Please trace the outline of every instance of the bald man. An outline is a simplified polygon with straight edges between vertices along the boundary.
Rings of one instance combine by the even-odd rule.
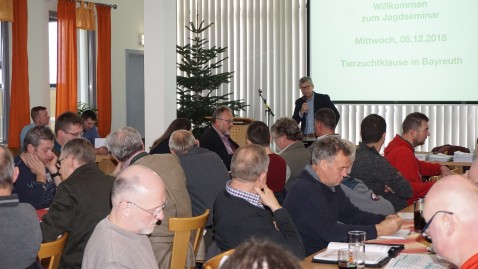
[[[478,188],[474,182],[460,175],[454,175],[445,177],[436,183],[429,191],[425,200],[424,218],[428,221],[423,231],[432,238],[434,250],[441,256],[454,264],[460,268],[478,268],[478,214],[475,214],[478,203]]]
[[[82,268],[159,268],[157,263],[151,245],[147,236],[152,232],[157,223],[164,218],[163,211],[166,199],[165,188],[163,181],[153,170],[141,165],[133,165],[124,169],[115,181],[112,191],[112,209],[109,215],[98,224],[89,240],[84,253]]]

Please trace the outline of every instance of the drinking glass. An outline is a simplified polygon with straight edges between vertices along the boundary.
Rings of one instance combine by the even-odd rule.
[[[355,251],[356,260],[357,268],[364,268],[365,264],[365,250],[366,232],[364,231],[349,231],[348,234],[349,249]]]
[[[345,249],[339,249],[338,252],[338,267],[341,269],[355,269],[357,268],[356,261],[356,251],[355,251],[351,249],[343,248]]]

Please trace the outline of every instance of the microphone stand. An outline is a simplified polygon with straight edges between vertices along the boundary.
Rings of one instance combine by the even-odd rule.
[[[266,109],[265,108],[265,113],[267,120],[267,124],[270,128],[270,116],[274,117],[275,116],[270,107],[267,103],[265,98],[264,98],[262,94],[262,90],[260,89],[258,89],[259,95],[262,100],[264,105]]]

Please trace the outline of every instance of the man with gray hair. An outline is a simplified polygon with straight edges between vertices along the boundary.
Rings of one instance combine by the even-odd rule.
[[[19,168],[19,176],[14,186],[13,192],[18,195],[20,202],[25,202],[29,203],[37,209],[48,208],[51,204],[55,195],[57,187],[63,181],[57,167],[57,156],[53,153],[54,141],[54,135],[48,126],[37,126],[27,132],[24,143],[23,152],[14,159],[15,166]]]
[[[258,145],[252,144],[239,148],[234,154],[231,164],[231,172],[232,180],[227,183],[225,189],[217,197],[214,206],[214,239],[217,246],[222,252],[234,248],[251,237],[262,239],[268,239],[278,244],[300,258],[304,258],[304,250],[300,236],[287,210],[281,207],[274,194],[266,185],[266,181],[269,162],[268,156],[264,148]]]
[[[122,171],[114,183],[111,196],[112,208],[110,214],[98,223],[86,246],[81,268],[85,269],[94,268],[142,268],[146,269],[159,268],[147,236],[157,227],[157,223],[164,219],[164,210],[166,203],[166,193],[165,186],[160,176],[150,169],[140,165],[132,165]]]
[[[341,138],[330,136],[319,141],[318,145],[314,150],[312,156],[312,165],[307,165],[297,179],[295,184],[290,188],[283,205],[287,208],[296,224],[304,242],[307,256],[327,247],[328,242],[347,242],[347,231],[358,230],[365,231],[368,239],[374,239],[379,236],[392,234],[399,230],[402,219],[395,215],[386,216],[365,212],[354,206],[346,196],[342,188],[338,187],[349,171],[352,163],[350,156],[352,152],[347,144]]]
[[[18,168],[14,167],[13,157],[10,151],[2,145],[0,145],[0,239],[0,268],[40,268],[36,262],[37,253],[40,247],[42,237],[37,215],[34,209],[30,204],[24,203],[20,203],[17,195],[12,194],[13,185],[18,175]]]
[[[59,186],[53,202],[48,211],[43,217],[41,225],[44,242],[50,242],[55,240],[65,232],[69,233],[68,238],[61,257],[60,264],[60,268],[80,268],[85,247],[97,223],[106,217],[110,211],[111,207],[110,199],[111,191],[115,178],[109,175],[104,174],[98,167],[96,160],[95,150],[92,144],[85,138],[75,138],[65,143],[62,148],[59,160],[60,172],[65,181]]]
[[[231,109],[225,106],[219,106],[214,110],[212,117],[212,126],[204,132],[204,133],[200,138],[200,146],[208,149],[214,152],[216,152],[223,161],[229,171],[230,165],[232,154],[240,147],[235,141],[230,138],[230,132],[233,126],[233,113]]]
[[[210,209],[210,213],[206,228],[206,230],[210,230],[212,226],[212,210],[215,198],[219,192],[223,190],[227,181],[229,180],[230,176],[224,164],[217,154],[207,149],[198,147],[192,132],[185,130],[179,130],[172,133],[169,142],[171,153],[175,154],[178,158],[186,176],[187,188],[191,199],[193,216],[197,216],[203,214],[206,209]],[[206,242],[206,248],[210,245],[211,242]]]
[[[186,185],[186,179],[182,168],[177,158],[171,154],[160,154],[150,155],[144,151],[144,145],[140,134],[136,129],[129,127],[124,127],[109,134],[106,139],[106,146],[118,163],[115,173],[118,173],[127,167],[133,164],[142,165],[149,168],[158,174],[164,182],[166,193],[167,204],[164,209],[164,219],[160,225],[156,225],[149,238],[157,261],[160,268],[169,268],[174,234],[168,227],[169,218],[177,218],[192,217],[192,209],[191,202]],[[190,267],[195,266],[194,256],[191,247],[190,249],[186,266]]]
[[[311,154],[305,147],[302,141],[303,137],[302,131],[299,128],[295,121],[291,118],[284,117],[276,121],[271,128],[272,137],[277,147],[280,151],[278,153],[286,162],[291,171],[289,179],[286,183],[285,187],[288,191],[298,175],[310,161]]]
[[[294,112],[292,117],[297,123],[301,123],[301,129],[307,138],[315,138],[314,121],[314,114],[321,108],[329,108],[334,111],[336,123],[340,120],[340,115],[337,109],[334,104],[330,99],[329,95],[325,94],[321,94],[314,92],[314,85],[312,81],[311,77],[302,77],[299,81],[299,87],[303,96],[295,101],[295,107]]]

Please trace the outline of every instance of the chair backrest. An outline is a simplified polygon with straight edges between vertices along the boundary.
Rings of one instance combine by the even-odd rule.
[[[230,250],[223,252],[215,256],[210,259],[203,265],[203,269],[218,269],[220,265],[223,258],[223,257],[232,255],[234,253],[235,249],[230,249]]]
[[[60,238],[54,241],[46,243],[42,243],[39,250],[38,255],[38,257],[40,261],[43,259],[50,258],[48,269],[57,269],[59,266],[60,259],[65,245],[68,237],[68,233],[65,232]]]
[[[171,262],[171,269],[180,268],[185,268],[186,260],[188,252],[188,248],[191,236],[191,231],[196,231],[196,234],[194,236],[194,241],[193,245],[194,255],[196,257],[200,242],[202,238],[204,229],[209,215],[209,210],[207,209],[202,215],[194,217],[186,218],[169,218],[169,230],[174,231],[174,236],[172,253]]]

